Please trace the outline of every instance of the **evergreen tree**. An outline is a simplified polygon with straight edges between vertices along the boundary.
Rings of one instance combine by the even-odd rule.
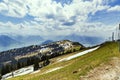
[[[43,66],[45,66],[49,64],[50,63],[49,58],[49,56],[47,55],[45,55],[45,60],[43,62]]]
[[[34,58],[34,70],[38,70],[39,68],[39,58]]]
[[[22,65],[18,60],[17,65],[17,69],[19,69],[23,66]]]
[[[2,79],[2,75],[0,73],[0,80]]]

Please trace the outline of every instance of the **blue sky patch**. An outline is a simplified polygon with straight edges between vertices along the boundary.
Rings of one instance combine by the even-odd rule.
[[[114,24],[119,23],[120,19],[120,12],[111,12],[103,11],[99,11],[94,15],[89,16],[88,21],[89,22],[100,22],[106,24]]]
[[[108,4],[112,6],[120,5],[120,0],[113,0],[115,1]]]
[[[13,23],[17,23],[15,24],[19,23],[23,23],[25,21],[29,21],[34,20],[34,17],[33,17],[29,15],[27,15],[23,18],[19,18],[7,16],[0,14],[0,22],[5,22],[5,23],[9,21]]]
[[[72,2],[72,0],[52,0],[55,1],[58,3],[60,3],[64,6],[66,4],[71,4]]]

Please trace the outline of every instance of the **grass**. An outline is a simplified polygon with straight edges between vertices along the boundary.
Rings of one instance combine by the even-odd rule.
[[[66,61],[58,63],[54,63],[41,69],[42,70],[38,73],[34,74],[30,74],[26,75],[13,78],[9,79],[10,80],[80,80],[80,76],[86,75],[88,71],[89,72],[92,68],[93,69],[103,63],[107,63],[112,57],[120,57],[120,53],[118,51],[118,47],[116,42],[108,42],[103,44],[102,44],[100,48],[95,51],[94,51],[90,53],[74,59],[69,61]],[[63,68],[50,73],[44,74],[42,75],[40,74],[48,70],[49,69],[58,67],[61,66],[67,66]]]

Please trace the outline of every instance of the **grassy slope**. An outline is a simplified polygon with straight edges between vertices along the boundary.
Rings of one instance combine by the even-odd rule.
[[[115,43],[111,42],[110,42],[103,44],[100,48],[95,51],[85,55],[72,60],[59,63],[55,63],[41,69],[41,71],[39,73],[26,75],[17,77],[16,78],[12,78],[9,80],[80,80],[80,76],[83,75],[84,75],[90,70],[98,66],[102,63],[106,63],[113,57],[120,57],[120,55],[118,51],[117,43],[113,42]],[[65,66],[66,64],[67,66],[59,70],[49,73],[42,75],[40,74],[43,72],[52,68],[54,68],[60,66]],[[77,73],[72,73],[75,72]]]

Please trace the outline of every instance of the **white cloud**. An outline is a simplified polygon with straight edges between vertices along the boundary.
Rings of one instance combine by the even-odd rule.
[[[4,3],[0,3],[0,12],[7,10],[8,10],[8,8],[6,4]]]
[[[46,18],[47,15],[53,15],[56,19],[60,20],[62,19],[67,20],[71,18],[72,16],[76,16],[76,15],[80,17],[78,20],[78,21],[82,21],[86,20],[88,14],[90,13],[94,13],[101,10],[107,9],[109,6],[104,5],[106,0],[99,0],[87,1],[77,0],[73,0],[73,2],[72,3],[68,5],[69,4],[64,5],[64,8],[61,4],[51,0],[4,0],[4,2],[1,2],[1,9],[2,7],[1,13],[3,13],[2,10],[6,10],[6,12],[4,12],[4,15],[15,17],[23,17],[27,14],[28,14],[35,17],[40,18]],[[6,8],[2,8],[3,5]]]
[[[20,18],[25,16],[26,15],[28,11],[26,6],[25,1],[21,0],[4,0],[4,1],[0,3],[0,13],[7,16],[16,17]]]
[[[34,29],[34,27],[29,27],[28,28],[28,24],[21,24],[23,23],[19,24],[14,24],[10,22],[5,23],[7,24],[1,22],[0,25],[1,26],[0,29],[0,33],[11,33],[25,35],[29,35],[33,33],[33,36],[36,32]],[[33,32],[34,30],[35,32]],[[30,23],[29,25],[30,26]],[[31,24],[31,26],[32,26],[32,25]]]
[[[74,1],[70,4],[69,5],[67,4],[63,6],[61,4],[51,0],[4,0],[4,1],[0,3],[0,13],[2,13],[4,15],[15,17],[23,18],[26,14],[33,16],[35,21],[20,23],[21,24],[16,24],[9,22],[5,24],[1,22],[0,25],[5,27],[0,27],[0,33],[6,33],[4,32],[13,33],[24,35],[36,35],[49,36],[64,35],[68,35],[72,33],[83,35],[98,36],[104,36],[103,32],[106,34],[110,35],[111,34],[110,31],[113,30],[114,30],[112,26],[101,24],[103,23],[88,23],[87,21],[89,13],[90,14],[94,15],[97,11],[100,11],[109,9],[110,7],[108,4],[107,6],[108,0],[93,0],[89,1],[77,0],[72,0]],[[64,22],[75,22],[73,25],[69,26],[63,25]],[[109,27],[106,27],[107,26]],[[97,34],[99,35],[96,35]]]
[[[108,37],[111,37],[112,32],[114,32],[116,28],[116,25],[106,25],[102,23],[77,23],[69,27],[70,26],[56,25],[55,27],[55,24],[41,24],[41,25],[38,23],[34,21],[30,21],[32,22],[27,22],[19,24],[14,24],[10,22],[9,22],[5,24],[1,22],[0,25],[1,26],[0,29],[0,34],[7,33],[5,32],[12,34],[16,34],[25,36],[26,35],[39,35],[43,37],[48,36],[50,37],[59,36],[74,34],[80,35],[91,36],[102,37],[108,39]],[[47,26],[48,25],[50,26]]]
[[[116,32],[116,27],[119,25],[110,25],[106,24],[108,25],[102,23],[96,22],[94,23],[78,23],[73,26],[71,30],[71,34],[72,33],[83,36],[83,35],[86,36],[91,36],[102,37],[106,39],[108,39],[108,37],[111,37],[112,32]]]
[[[108,12],[119,11],[120,11],[120,6],[116,5],[117,6],[112,7],[107,10]]]

